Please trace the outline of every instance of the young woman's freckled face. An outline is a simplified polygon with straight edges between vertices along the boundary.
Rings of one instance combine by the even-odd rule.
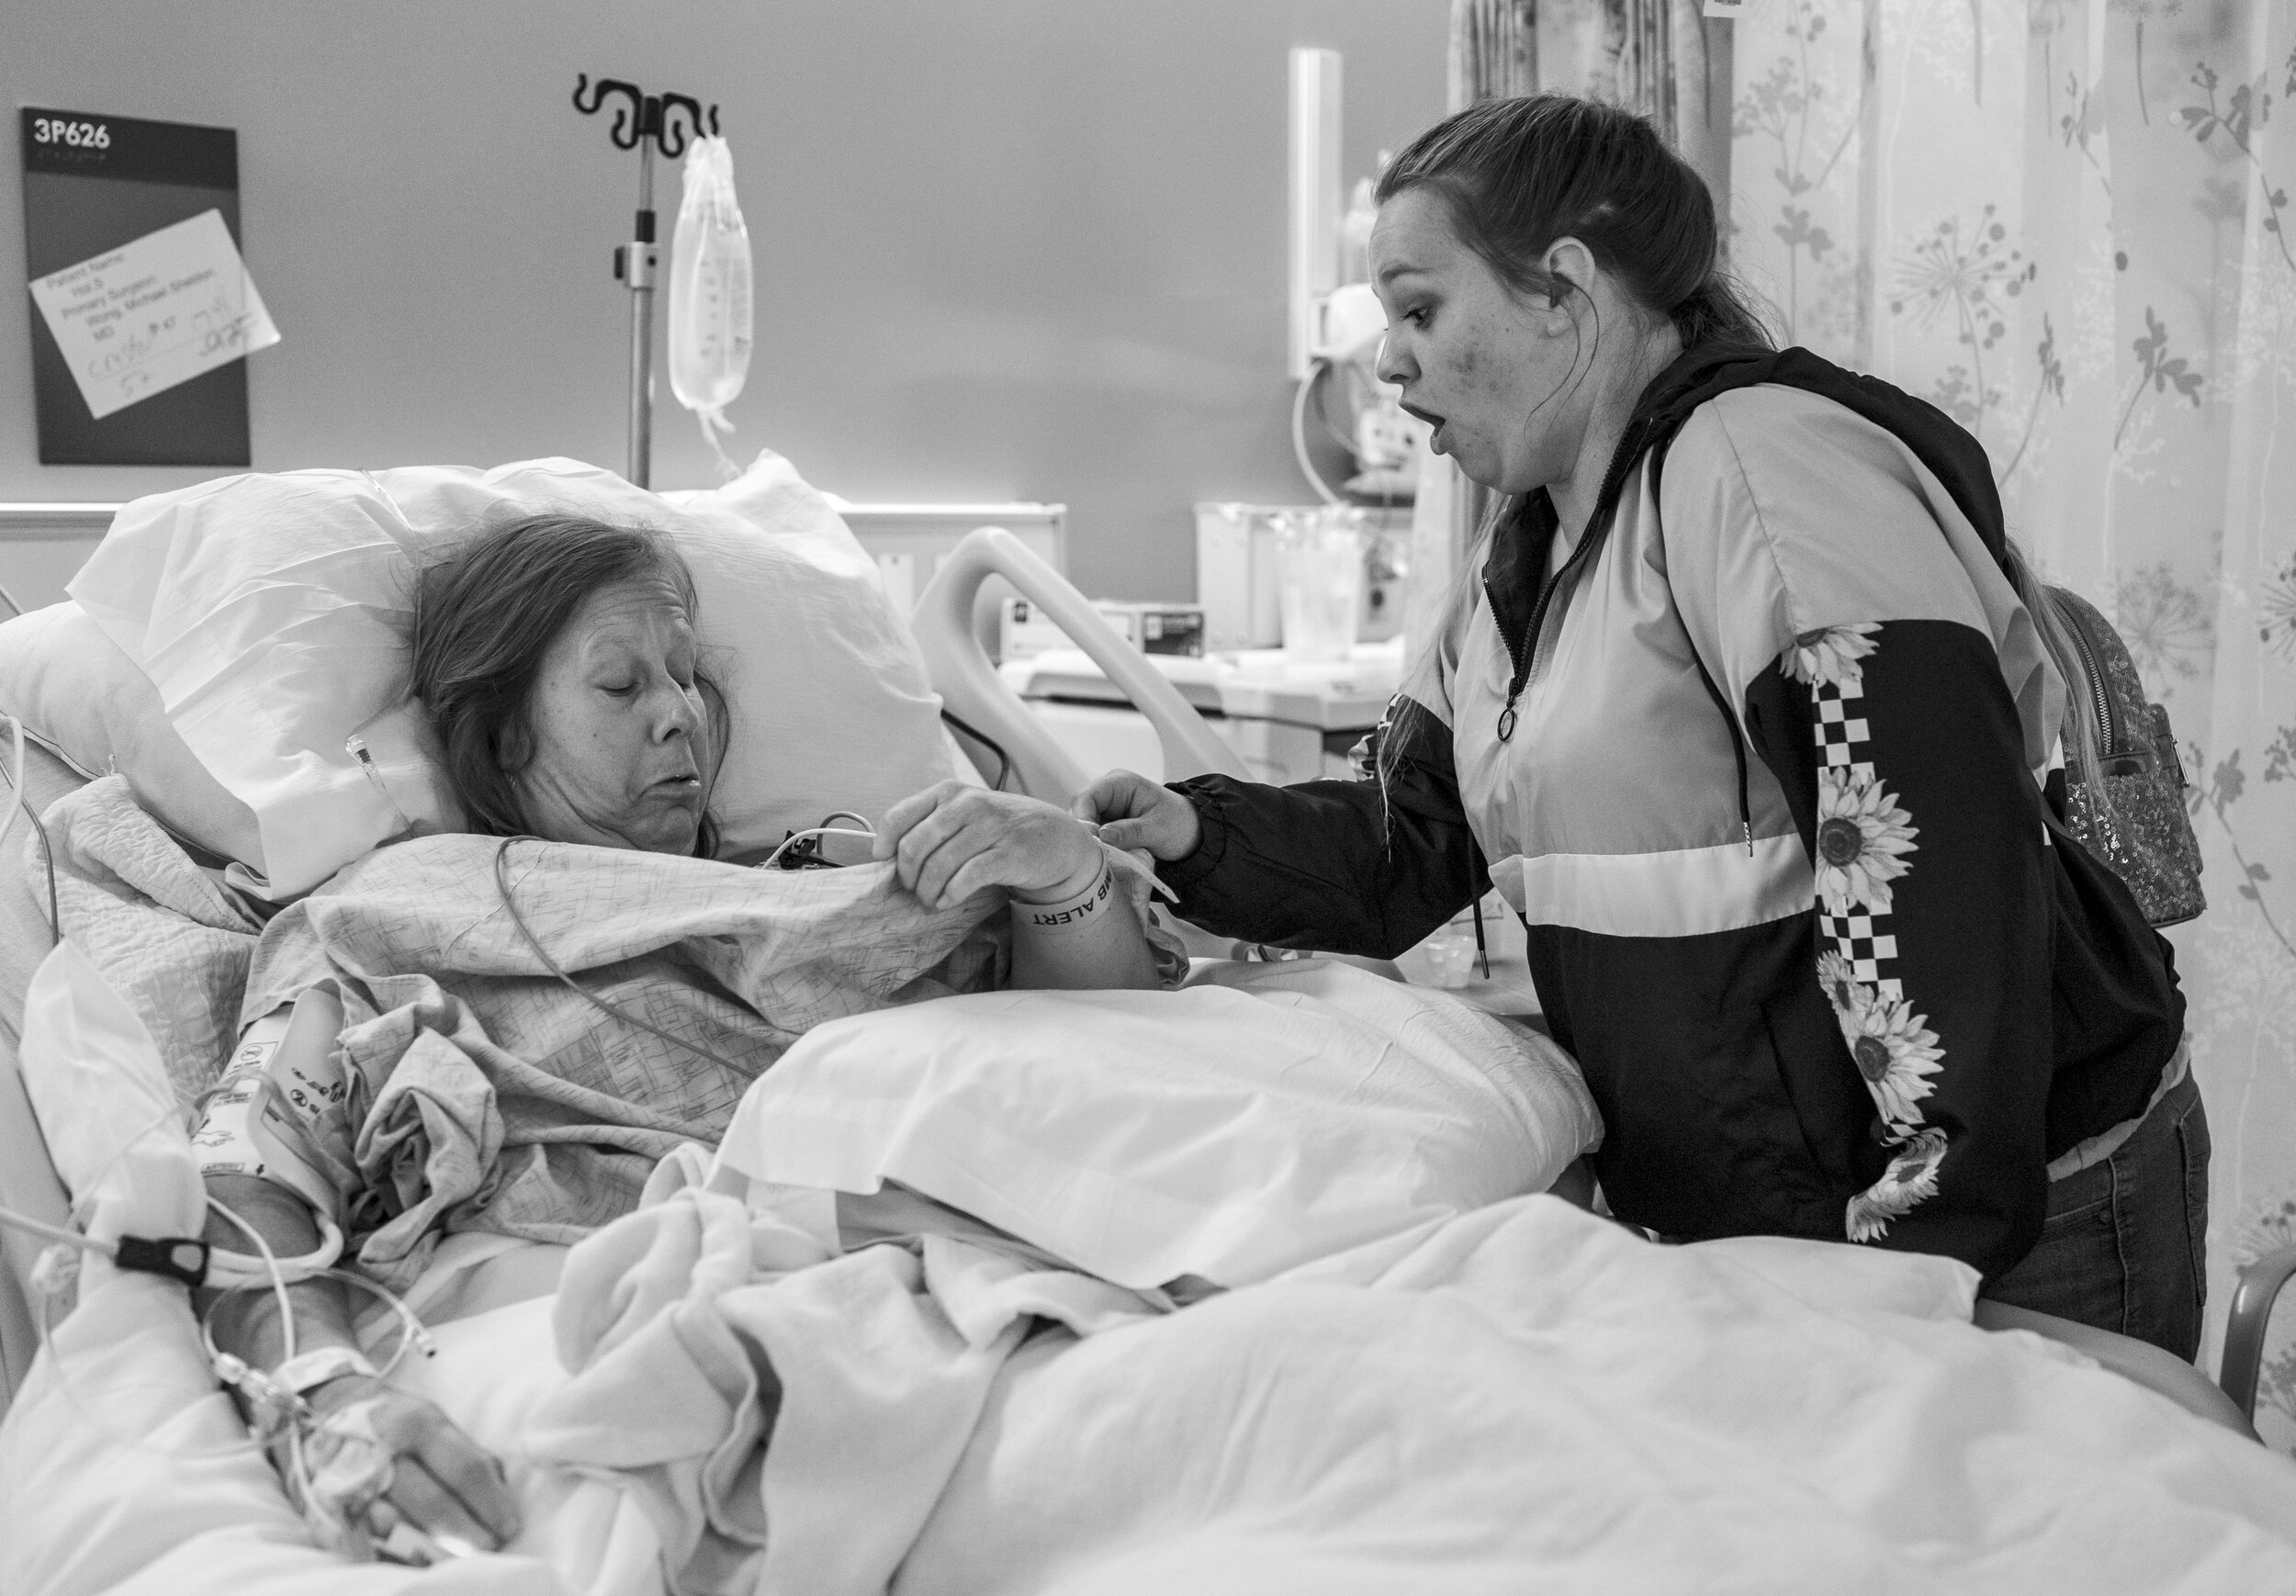
[[[602,590],[588,598],[550,645],[534,685],[528,709],[532,754],[513,777],[537,834],[549,839],[670,853],[692,852],[704,809],[707,714],[694,675],[699,649],[682,599],[670,583],[632,579]]]
[[[1446,202],[1427,189],[1409,189],[1381,205],[1369,245],[1374,283],[1390,317],[1379,375],[1402,388],[1402,403],[1436,426],[1434,448],[1453,457],[1469,479],[1504,492],[1520,493],[1557,478],[1576,455],[1572,406],[1562,399],[1578,357],[1577,343],[1569,333],[1569,318],[1539,299],[1520,298],[1453,232]]]

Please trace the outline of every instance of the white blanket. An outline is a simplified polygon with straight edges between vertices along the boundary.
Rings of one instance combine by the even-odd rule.
[[[2258,1591],[2296,1589],[2296,1467],[2035,1337],[1986,1334],[1965,1322],[1975,1277],[1956,1263],[1783,1240],[1657,1248],[1551,1198],[1531,1197],[1468,1215],[1390,1261],[1376,1249],[1080,1345],[1041,1342],[1016,1356],[894,1589],[901,1593],[1357,1591],[1829,1592]]]
[[[784,1434],[771,1470],[790,1480],[895,1449],[931,1457],[805,1526],[813,1551],[758,1588],[824,1595],[852,1590],[851,1570],[897,1567],[896,1593],[1356,1591],[2224,1591],[2296,1590],[2296,1467],[2048,1343],[1966,1324],[1973,1276],[1951,1262],[1784,1241],[1659,1248],[1548,1197],[1481,1209],[1412,1242],[1390,1242],[1168,1315],[1079,1338],[1052,1331],[1007,1356],[982,1401],[917,1411],[856,1400],[844,1430],[818,1418]],[[94,1296],[67,1325],[73,1397],[45,1363],[0,1436],[0,1590],[58,1594],[111,1588],[235,1596],[258,1589],[412,1590],[412,1575],[344,1570],[292,1544],[292,1523],[253,1460],[182,1466],[134,1448],[220,1440],[218,1409],[151,1281],[120,1279]],[[540,1467],[512,1451],[532,1523],[521,1552],[454,1569],[452,1589],[645,1591],[657,1569],[621,1487]],[[511,1448],[566,1377],[537,1354],[548,1305],[535,1302],[445,1328],[441,1358],[415,1373],[488,1443]],[[886,1343],[824,1349],[865,1378]],[[917,1377],[895,1355],[878,1389]]]

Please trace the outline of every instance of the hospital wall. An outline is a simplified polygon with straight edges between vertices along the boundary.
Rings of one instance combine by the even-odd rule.
[[[1448,0],[732,0],[315,3],[244,0],[8,0],[0,39],[0,100],[238,129],[245,255],[284,338],[250,362],[254,467],[497,462],[556,453],[623,464],[628,297],[608,271],[635,205],[636,161],[568,104],[577,73],[617,76],[721,104],[757,262],[756,350],[731,449],[779,448],[817,484],[857,500],[1060,500],[1070,505],[1070,572],[1088,591],[1135,598],[1193,596],[1192,501],[1204,498],[1298,502],[1310,496],[1290,458],[1285,354],[1286,51],[1305,43],[1344,51],[1350,175],[1442,113]],[[0,319],[0,500],[118,500],[204,479],[213,469],[39,466],[28,374],[28,298]],[[692,418],[671,401],[666,366],[657,374],[656,486],[702,486],[715,478]],[[0,202],[0,260],[23,265],[20,203]],[[678,174],[660,172],[666,237]]]

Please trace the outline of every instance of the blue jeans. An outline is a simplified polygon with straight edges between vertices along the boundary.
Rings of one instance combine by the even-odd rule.
[[[1999,1302],[2043,1312],[2144,1340],[2190,1362],[2198,1351],[2206,1287],[2205,1256],[2211,1139],[2196,1080],[2189,1076],[2159,1100],[2129,1139],[2105,1160],[2051,1184],[2043,1236],[2024,1260],[1987,1285],[1982,1295]]]

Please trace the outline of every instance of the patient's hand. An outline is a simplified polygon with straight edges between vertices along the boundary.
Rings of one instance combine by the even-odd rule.
[[[1099,839],[1120,849],[1143,849],[1161,861],[1173,862],[1193,854],[1201,840],[1201,824],[1194,804],[1181,794],[1127,770],[1108,772],[1070,803],[1071,812],[1086,822],[1097,826]]]
[[[378,1536],[388,1528],[385,1506],[432,1536],[452,1536],[478,1551],[495,1551],[516,1536],[521,1514],[499,1463],[432,1403],[370,1377],[345,1375],[309,1390],[305,1399],[322,1420],[365,1401],[374,1403],[367,1419],[376,1435],[392,1453],[391,1484],[371,1513]]]
[[[1031,798],[948,781],[900,802],[889,811],[872,849],[874,858],[895,860],[899,881],[931,908],[945,908],[991,888],[1002,888],[1024,899],[1052,903],[1092,888],[1105,858],[1089,827],[1054,806]]]

